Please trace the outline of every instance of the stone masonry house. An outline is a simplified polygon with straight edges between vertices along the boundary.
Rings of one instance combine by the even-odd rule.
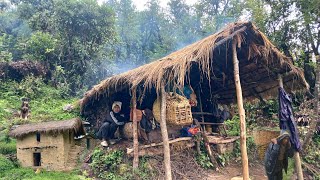
[[[82,123],[80,119],[74,118],[75,119],[60,121],[43,122],[39,123],[20,125],[15,129],[11,131],[9,135],[17,139],[17,157],[19,161],[23,167],[42,168],[48,170],[61,171],[65,171],[72,170],[76,165],[77,158],[81,148],[75,144],[75,138],[86,134]]]

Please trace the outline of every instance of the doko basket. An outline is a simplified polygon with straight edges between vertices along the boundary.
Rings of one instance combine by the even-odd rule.
[[[257,146],[258,153],[260,160],[263,160],[265,155],[266,150],[268,146],[271,141],[271,139],[278,137],[280,135],[280,131],[279,130],[269,129],[256,129],[258,130],[254,130],[253,133],[254,141]]]
[[[193,120],[191,111],[191,107],[188,99],[178,94],[174,94],[170,92],[166,94],[166,121],[168,125],[179,125],[183,126],[184,125],[188,125],[192,124]],[[160,122],[161,102],[160,98],[157,98],[153,105],[153,113],[156,120],[156,121]]]

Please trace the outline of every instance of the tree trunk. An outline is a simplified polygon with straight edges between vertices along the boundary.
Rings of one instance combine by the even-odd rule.
[[[161,113],[160,124],[162,137],[164,150],[164,157],[165,175],[165,179],[168,180],[172,180],[171,167],[170,153],[170,149],[168,135],[166,123],[166,95],[164,86],[162,83],[161,92]]]
[[[236,86],[237,102],[240,119],[240,141],[241,155],[242,161],[243,179],[245,180],[249,180],[249,175],[248,160],[246,142],[246,128],[245,115],[245,111],[243,107],[243,102],[242,91],[239,74],[239,62],[237,58],[237,54],[236,47],[237,42],[236,39],[233,39],[232,48],[233,56],[234,74],[235,88]]]
[[[134,150],[133,167],[134,169],[138,168],[139,164],[139,151],[138,146],[139,148],[138,135],[138,125],[136,111],[136,89],[133,89],[132,92],[132,96],[133,120],[133,142]]]
[[[310,124],[310,128],[308,132],[304,141],[303,140],[302,149],[304,149],[305,150],[309,144],[312,137],[315,132],[317,127],[319,123],[318,124],[319,116],[319,97],[320,79],[320,56],[317,56],[317,60],[316,75],[315,91],[314,96],[315,97],[314,102],[314,117],[312,117],[312,120]]]

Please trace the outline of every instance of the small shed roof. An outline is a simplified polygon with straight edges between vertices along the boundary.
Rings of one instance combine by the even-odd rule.
[[[19,138],[28,134],[33,133],[39,132],[40,133],[60,133],[66,131],[72,130],[75,132],[75,136],[84,135],[85,133],[84,126],[83,128],[82,121],[78,118],[74,118],[74,119],[59,121],[52,121],[48,122],[34,123],[21,125],[14,129],[15,130],[10,131],[9,135],[16,138]]]

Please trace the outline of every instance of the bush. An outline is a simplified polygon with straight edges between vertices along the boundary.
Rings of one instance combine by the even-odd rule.
[[[214,166],[211,162],[209,157],[207,153],[201,153],[197,155],[196,158],[197,163],[203,168],[207,169],[211,169],[215,167]]]
[[[225,121],[225,123],[227,127],[227,134],[231,136],[239,136],[240,134],[240,121],[239,116],[235,115],[236,116],[232,116],[234,117],[230,120]]]
[[[15,154],[16,152],[16,145],[15,141],[12,141],[8,143],[6,142],[0,142],[0,154],[5,154],[3,155],[10,154]]]
[[[0,174],[0,178],[2,179],[9,180],[26,179],[30,179],[35,175],[34,170],[33,170],[29,168],[14,168],[3,172],[3,174]]]
[[[5,156],[1,155],[0,156],[0,177],[2,177],[5,172],[10,170],[14,168],[15,168],[15,164],[6,158]]]
[[[90,165],[93,169],[96,174],[104,174],[105,177],[105,175],[104,171],[106,170],[111,171],[115,171],[117,166],[121,164],[123,160],[123,151],[118,150],[110,152],[106,154],[103,150],[99,149],[95,149],[92,156],[92,162]]]

